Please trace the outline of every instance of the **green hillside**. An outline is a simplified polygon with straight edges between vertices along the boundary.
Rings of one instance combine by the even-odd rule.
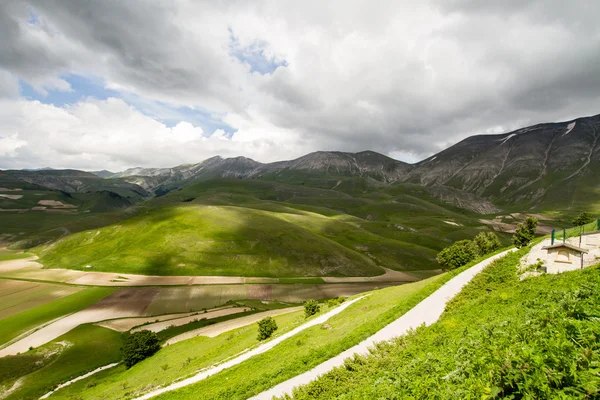
[[[600,327],[597,320],[600,309],[600,271],[598,267],[556,275],[546,275],[519,281],[515,269],[525,249],[494,263],[479,275],[450,303],[441,319],[432,326],[419,329],[407,336],[377,347],[370,356],[348,360],[344,368],[339,368],[294,391],[293,399],[431,398],[444,399],[492,399],[496,398],[527,399],[599,398],[600,394],[600,377],[597,372],[600,361]]]
[[[382,267],[398,270],[426,270],[439,268],[435,258],[436,253],[451,241],[473,236],[485,227],[469,215],[446,208],[429,200],[422,199],[423,194],[410,187],[391,187],[383,191],[358,195],[310,187],[252,180],[228,180],[224,179],[199,183],[139,205],[137,215],[110,226],[69,235],[50,245],[34,249],[46,267],[51,267],[161,275],[230,275],[283,277],[296,276],[358,276],[383,274]]]

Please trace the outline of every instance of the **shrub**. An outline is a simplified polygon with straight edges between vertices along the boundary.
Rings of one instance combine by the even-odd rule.
[[[278,328],[276,322],[272,317],[269,316],[264,318],[258,322],[258,335],[257,339],[260,341],[267,339],[272,336],[272,335]]]
[[[455,243],[439,252],[437,256],[437,261],[443,266],[448,269],[453,269],[461,267],[476,258],[479,254],[479,249],[475,242],[468,240],[463,240],[455,242]]]
[[[521,248],[528,245],[534,237],[538,223],[537,219],[532,217],[528,217],[524,223],[519,223],[515,235],[513,235],[513,243],[517,248]]]
[[[146,330],[141,330],[143,331],[136,332],[130,335],[126,340],[122,349],[124,359],[124,363],[128,369],[129,368],[139,362],[151,356],[160,349],[159,339],[156,333]]]
[[[343,303],[347,299],[344,297],[337,297],[339,298],[335,298],[329,299],[327,301],[327,306],[331,308]]]
[[[480,232],[474,239],[474,241],[477,246],[479,250],[479,255],[484,255],[492,252],[500,248],[501,244],[500,240],[496,234],[492,232]]]
[[[588,213],[584,212],[581,212],[576,218],[572,220],[572,224],[576,226],[581,226],[592,222],[593,220],[592,216]]]
[[[320,306],[316,300],[307,300],[304,304],[305,315],[306,317],[307,318],[316,314],[320,311]]]

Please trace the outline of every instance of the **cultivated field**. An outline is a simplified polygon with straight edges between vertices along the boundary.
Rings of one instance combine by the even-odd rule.
[[[0,280],[0,320],[20,313],[36,307],[75,293],[83,289],[75,287],[23,281]]]

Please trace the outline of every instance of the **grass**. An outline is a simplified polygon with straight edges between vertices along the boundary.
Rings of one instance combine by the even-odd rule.
[[[121,360],[121,334],[111,330],[91,325],[82,325],[49,343],[25,354],[0,358],[0,387],[10,388],[16,380],[20,379],[20,386],[4,400],[15,400],[36,399],[52,390],[59,384],[70,380],[102,366]]]
[[[315,326],[278,345],[272,350],[191,386],[156,397],[160,399],[184,399],[201,397],[215,399],[245,399],[281,382],[308,370],[358,343],[371,335],[409,310],[458,273],[480,261],[481,258],[460,269],[422,281],[397,287],[392,287],[371,292],[368,297],[348,307],[345,311],[330,319],[327,323],[330,327]]]
[[[112,288],[88,288],[67,296],[4,319],[0,320],[0,344],[7,343],[21,334],[55,319],[83,309],[93,304],[114,291]]]
[[[526,249],[512,254],[492,264],[476,277],[448,306],[441,319],[431,326],[421,328],[404,337],[378,346],[368,357],[356,357],[340,367],[305,386],[295,389],[292,397],[297,400],[310,399],[417,398],[457,399],[483,399],[506,398],[518,399],[549,398],[597,398],[600,394],[600,378],[597,373],[600,362],[600,328],[596,318],[600,310],[600,269],[596,267],[557,275],[547,275],[519,280],[515,269]]]
[[[100,373],[57,392],[51,398],[72,400],[85,399],[111,399],[115,400],[135,397],[150,388],[159,385],[166,385],[182,377],[193,375],[200,369],[205,368],[234,356],[247,349],[257,344],[257,327],[255,323],[220,335],[213,338],[197,337],[164,347],[152,357],[137,364],[127,371],[123,365]],[[279,327],[274,338],[290,330],[304,322],[303,310],[292,313],[274,317]]]
[[[27,258],[33,256],[33,254],[25,252],[19,253],[12,251],[8,250],[0,249],[0,261],[7,261],[20,259]]]
[[[257,276],[288,278],[334,276],[371,276],[383,273],[381,266],[397,270],[432,270],[438,268],[435,258],[436,253],[454,240],[470,237],[487,228],[477,221],[478,217],[439,203],[413,185],[378,187],[370,191],[352,189],[346,193],[318,188],[267,181],[219,179],[195,184],[137,205],[128,218],[107,227],[79,232],[59,239],[55,245],[35,247],[34,251],[46,267],[81,269],[90,264],[94,271],[103,271],[160,275],[202,275]],[[68,226],[71,231],[82,231],[83,223],[79,226]],[[449,225],[444,221],[455,221],[457,226]]]
[[[213,325],[217,323],[226,321],[253,314],[265,310],[257,310],[255,311],[250,311],[229,315],[219,317],[210,319],[203,319],[203,314],[198,314],[197,321],[193,321],[185,325],[177,326],[170,327],[162,331],[158,332],[158,336],[161,341],[166,341],[171,338],[186,332],[201,328],[206,326]]]

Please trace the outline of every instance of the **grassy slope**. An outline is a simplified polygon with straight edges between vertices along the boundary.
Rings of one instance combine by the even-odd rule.
[[[89,288],[40,306],[34,308],[13,316],[0,320],[0,345],[8,342],[23,333],[40,325],[65,315],[78,311],[91,305],[114,291],[112,288]]]
[[[463,268],[416,283],[374,291],[366,298],[349,307],[343,312],[328,321],[332,329],[324,329],[320,326],[313,327],[284,342],[268,352],[198,383],[179,390],[162,395],[157,399],[189,399],[201,396],[212,399],[245,399],[279,383],[308,370],[360,342],[402,315],[458,273],[480,261],[477,260]]]
[[[21,259],[29,257],[30,257],[34,254],[24,252],[22,253],[17,253],[13,251],[8,250],[0,249],[0,261],[5,261]]]
[[[293,399],[410,398],[467,399],[500,398],[597,398],[600,394],[600,379],[598,375],[598,366],[600,362],[600,329],[596,317],[600,311],[600,276],[598,267],[556,275],[549,275],[518,281],[515,268],[523,251],[519,251],[493,264],[473,280],[450,305],[438,323],[418,330],[412,334],[380,346],[369,356],[348,361],[345,367],[339,368],[294,392]]]
[[[97,368],[121,360],[121,334],[108,329],[90,325],[82,325],[51,342],[39,348],[21,355],[0,358],[0,386],[9,387],[18,379],[22,379],[20,386],[5,400],[28,399],[36,399],[53,389],[56,385],[70,380]]]
[[[394,186],[377,193],[351,194],[328,190],[261,181],[217,180],[193,185],[141,205],[137,216],[105,228],[71,235],[60,240],[56,246],[36,248],[46,266],[79,269],[91,264],[95,270],[163,275],[224,275],[273,276],[376,275],[382,272],[379,266],[400,270],[436,269],[435,254],[453,240],[471,237],[484,228],[470,215],[443,207],[412,187]],[[445,220],[455,221],[461,226],[448,225]]]
[[[182,377],[193,375],[200,369],[208,367],[235,355],[257,344],[257,326],[253,324],[220,335],[214,338],[198,337],[167,346],[150,358],[137,364],[127,371],[123,365],[98,374],[59,391],[51,397],[57,399],[91,399],[118,399],[131,398],[156,385],[166,385]],[[279,328],[273,337],[277,337],[304,322],[303,311],[274,317]]]

